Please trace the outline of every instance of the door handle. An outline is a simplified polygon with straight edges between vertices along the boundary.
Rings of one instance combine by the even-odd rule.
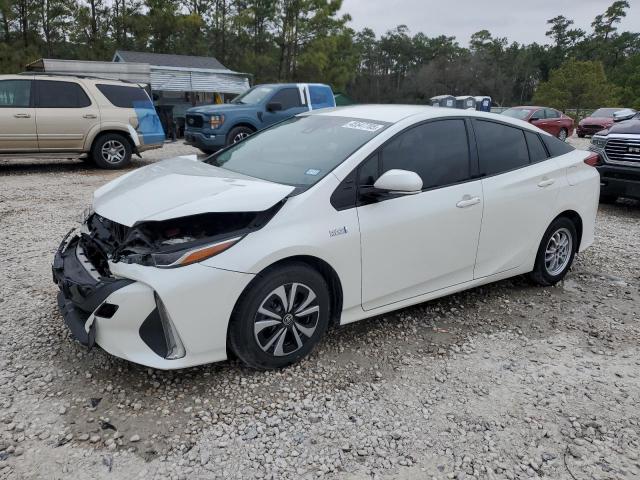
[[[87,114],[83,115],[83,118],[88,119],[96,119],[97,117],[97,115],[95,114]]]
[[[545,188],[550,186],[554,184],[555,182],[555,180],[553,179],[543,178],[543,180],[538,183],[538,187]]]
[[[469,195],[465,195],[462,200],[457,203],[455,207],[462,208],[466,208],[480,203],[480,197],[470,197]]]
[[[15,116],[13,117],[18,118],[31,118],[31,115],[27,113],[18,113],[13,115]]]

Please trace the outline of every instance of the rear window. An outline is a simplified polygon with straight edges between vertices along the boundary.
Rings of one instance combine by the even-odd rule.
[[[550,135],[541,135],[542,138],[549,152],[551,157],[559,156],[570,152],[574,150],[572,146],[567,143],[562,141],[555,137]]]
[[[131,108],[152,107],[151,102],[145,90],[140,87],[134,86],[126,86],[106,84],[97,84],[96,86],[101,93],[108,99],[110,103],[117,107],[126,108]]]
[[[529,154],[531,163],[535,163],[546,160],[548,156],[544,146],[541,141],[538,134],[529,131],[525,131],[525,135],[527,144],[529,150]]]
[[[36,80],[36,97],[35,106],[38,108],[81,108],[90,106],[91,102],[81,86],[74,82],[43,80]]]

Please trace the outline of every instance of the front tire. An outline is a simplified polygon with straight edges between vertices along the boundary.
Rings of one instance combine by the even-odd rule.
[[[585,138],[586,135],[582,133],[579,133],[577,134],[579,138]]]
[[[226,142],[226,146],[228,146],[243,140],[247,137],[254,133],[254,132],[251,128],[243,126],[238,126],[231,129],[227,137]]]
[[[542,286],[549,286],[554,285],[564,278],[571,266],[577,249],[578,241],[575,225],[571,220],[565,217],[559,217],[553,221],[544,234],[537,253],[534,269],[530,274],[530,278],[536,283]]]
[[[107,169],[119,169],[128,165],[131,161],[132,149],[131,145],[128,139],[122,135],[118,134],[106,134],[99,137],[94,143],[91,151],[91,155],[95,164],[100,168]]]
[[[208,149],[200,148],[200,149],[203,153],[207,155],[211,155],[215,153],[216,153],[217,150],[213,149]]]
[[[329,325],[330,311],[329,291],[325,281],[321,274],[302,263],[292,263],[273,268],[257,276],[247,288],[235,308],[230,321],[228,338],[229,346],[233,353],[248,366],[257,369],[271,369],[282,368],[297,362],[310,353],[325,333]]]

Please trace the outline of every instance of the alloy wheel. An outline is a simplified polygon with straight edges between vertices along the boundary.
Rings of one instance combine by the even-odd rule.
[[[548,274],[552,276],[556,276],[563,272],[570,260],[573,250],[573,241],[572,236],[567,228],[560,228],[550,237],[545,250],[545,268]]]
[[[309,287],[301,283],[289,283],[280,286],[267,295],[260,305],[254,319],[254,337],[259,347],[265,352],[277,357],[289,355],[300,349],[313,335],[317,327],[320,314],[320,307],[316,293]]]
[[[126,155],[126,149],[124,145],[120,142],[116,140],[110,140],[105,142],[101,149],[101,155],[104,161],[110,163],[115,164],[119,163],[123,161]]]
[[[249,133],[245,132],[240,132],[234,136],[233,139],[233,143],[236,143],[242,140],[250,135]]]

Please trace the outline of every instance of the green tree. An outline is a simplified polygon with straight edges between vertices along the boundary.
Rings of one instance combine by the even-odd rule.
[[[577,108],[578,110],[586,108],[596,108],[604,105],[613,106],[618,105],[618,89],[607,80],[602,63],[598,62],[569,60],[560,68],[551,72],[549,80],[539,85],[534,94],[533,103],[548,105],[563,111],[569,108]]]

